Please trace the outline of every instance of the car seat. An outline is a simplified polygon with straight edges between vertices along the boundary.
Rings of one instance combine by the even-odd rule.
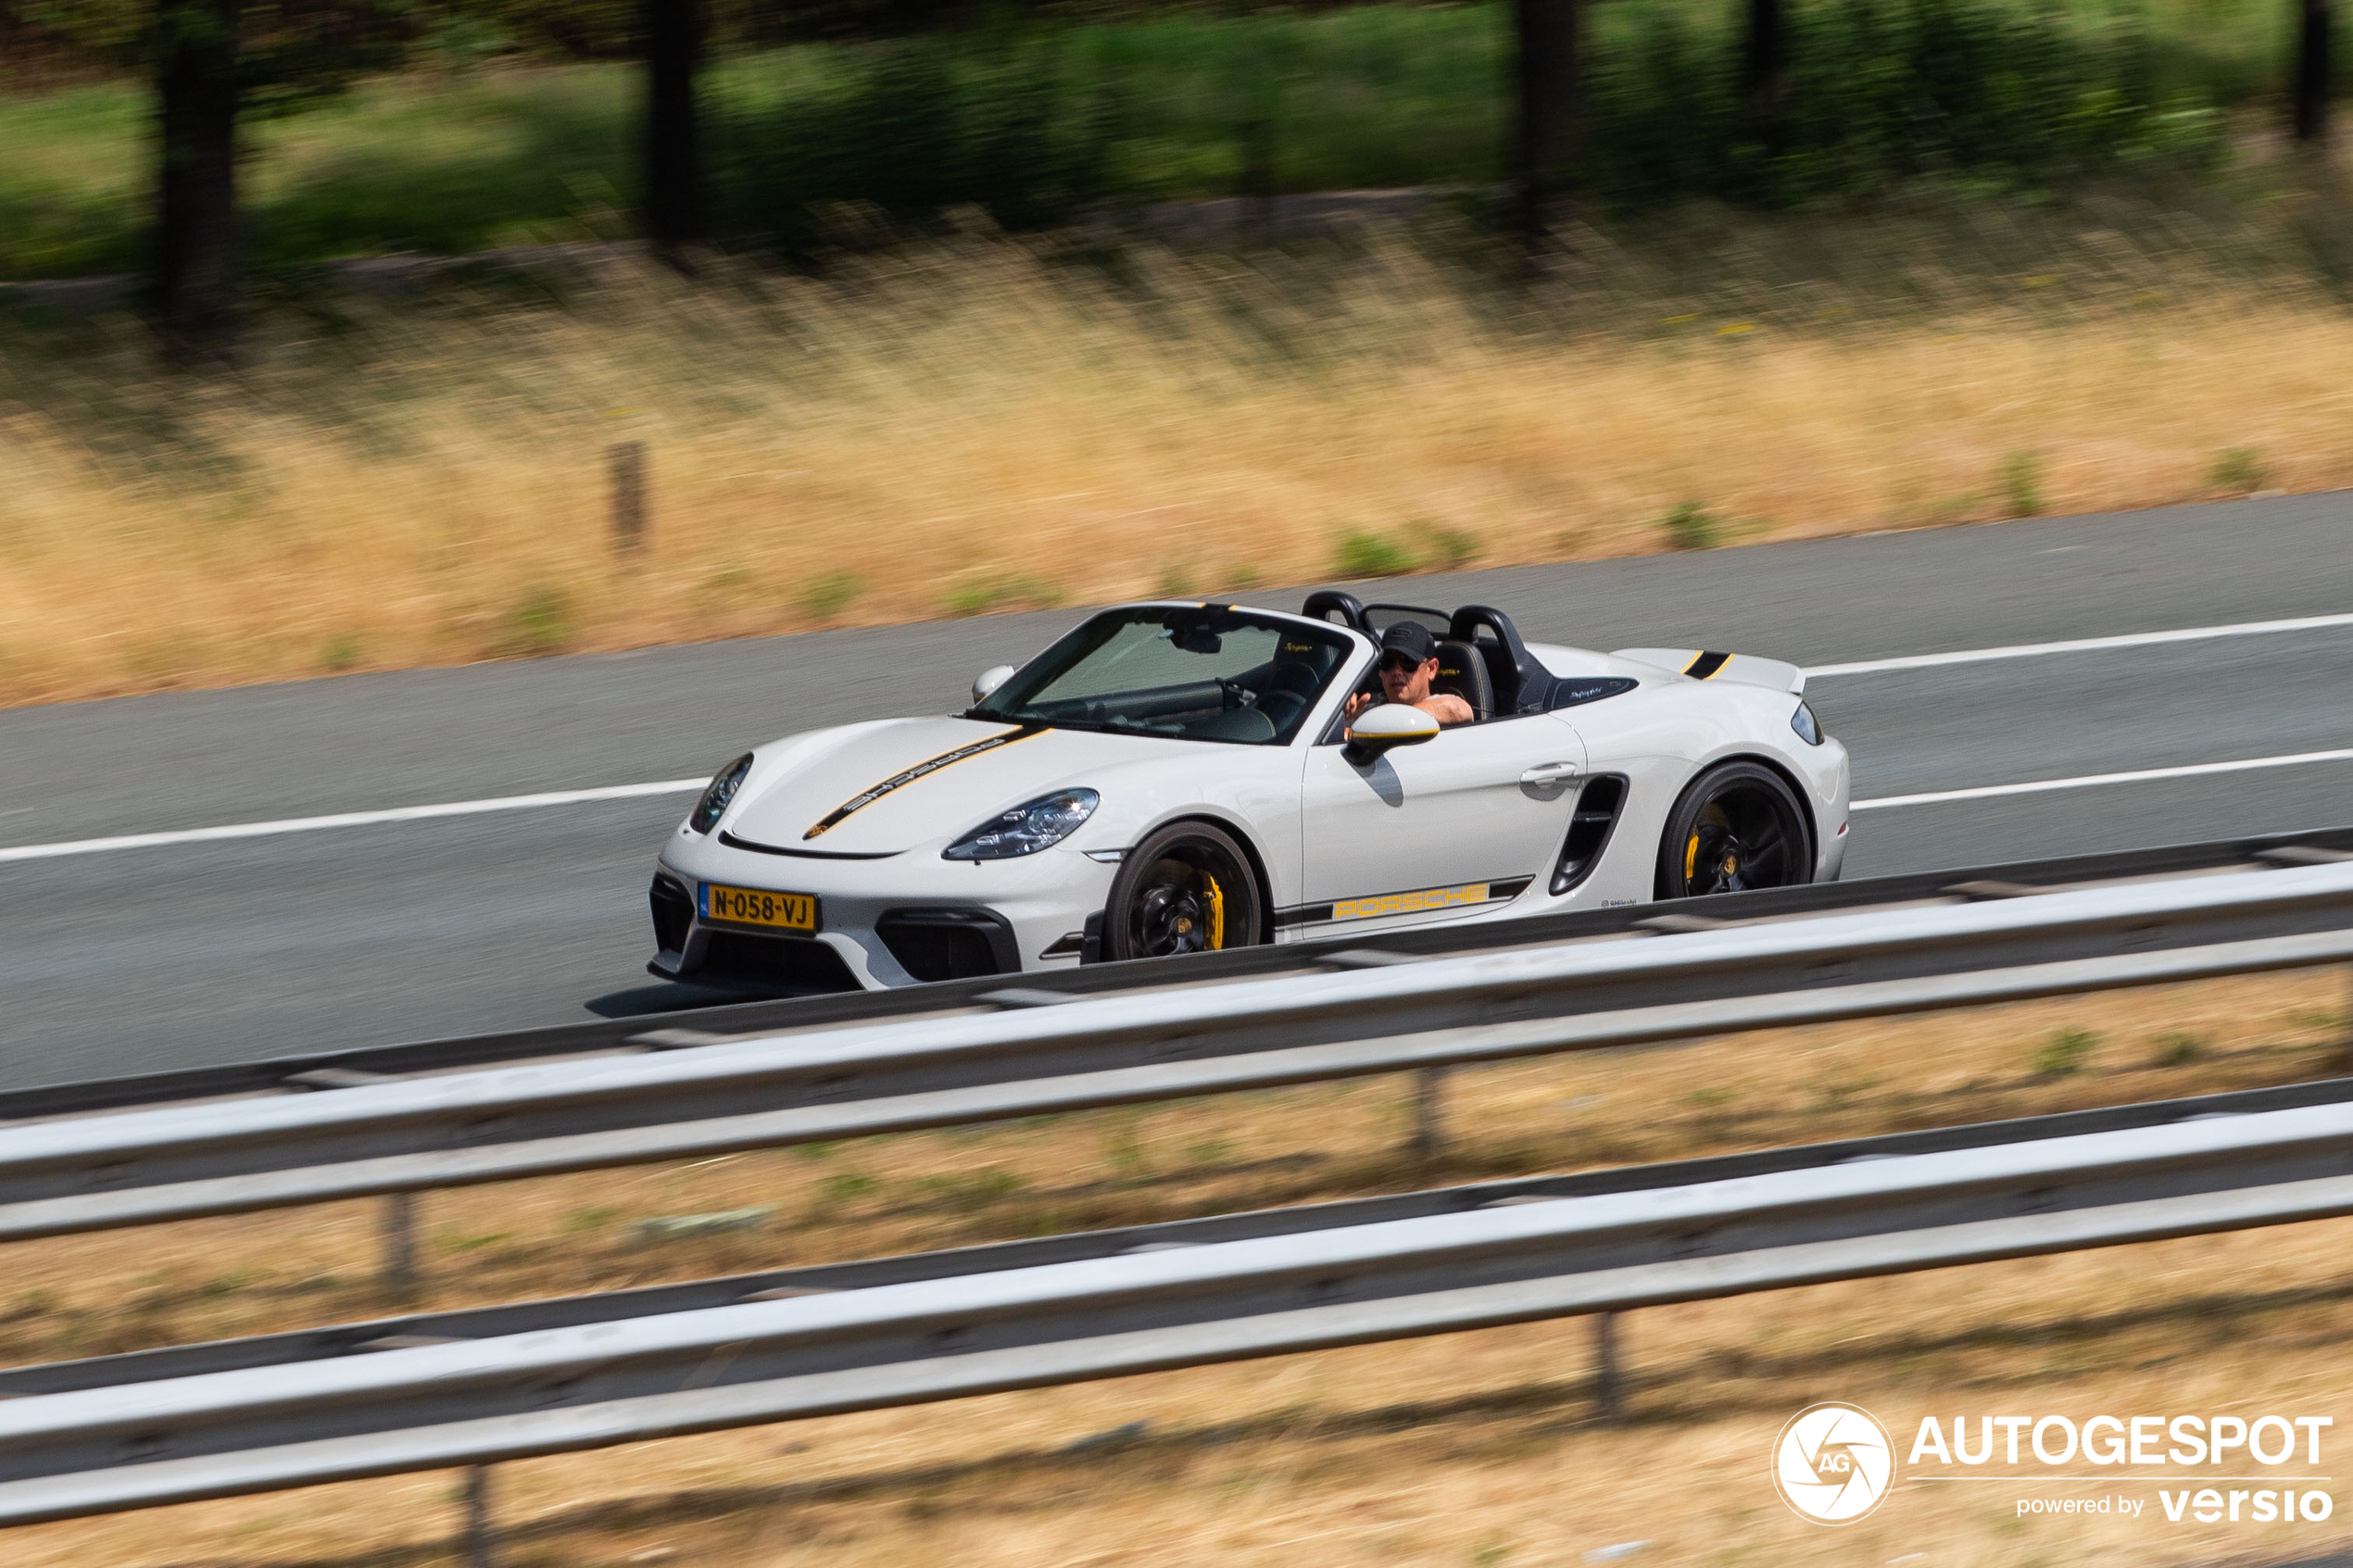
[[[1529,653],[1510,618],[1492,607],[1469,605],[1454,611],[1446,636],[1471,645],[1487,668],[1498,713],[1508,714],[1541,711],[1554,678],[1542,663]]]
[[[1453,639],[1440,640],[1435,646],[1440,670],[1431,683],[1431,692],[1458,696],[1472,709],[1475,721],[1489,720],[1494,713],[1494,691],[1487,663],[1469,642]]]

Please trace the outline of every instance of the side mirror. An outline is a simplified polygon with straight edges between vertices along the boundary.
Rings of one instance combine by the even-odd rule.
[[[1015,672],[1015,666],[1000,664],[986,671],[975,680],[971,688],[973,702],[976,705],[988,696]]]
[[[1366,709],[1350,724],[1344,755],[1351,763],[1363,767],[1394,746],[1423,744],[1441,733],[1438,721],[1416,707],[1399,704],[1379,704]]]

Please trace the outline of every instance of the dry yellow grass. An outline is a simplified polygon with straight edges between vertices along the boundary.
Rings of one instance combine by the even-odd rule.
[[[1220,1562],[1573,1562],[1593,1546],[1650,1538],[1661,1562],[1797,1562],[1826,1548],[1772,1500],[1757,1458],[1785,1416],[1815,1397],[1853,1398],[1907,1432],[1919,1416],[2028,1399],[2051,1410],[2234,1408],[2288,1399],[2327,1414],[2353,1312],[2341,1223],[1645,1311],[1629,1320],[1636,1425],[1605,1433],[1589,1424],[1585,1325],[1549,1324],[742,1432],[501,1468],[499,1484],[518,1563],[678,1563]],[[1652,1160],[2282,1082],[2342,1068],[2345,975],[2333,971],[1755,1035],[1672,1049],[1508,1064],[1457,1075],[1451,1098],[1453,1152],[1434,1169],[1399,1156],[1404,1106],[1395,1081],[1321,1086],[661,1168],[538,1181],[429,1198],[430,1305],[446,1306],[956,1244],[1529,1171]],[[18,1362],[341,1320],[384,1309],[370,1288],[373,1211],[351,1205],[9,1248],[0,1355]],[[19,1531],[0,1537],[0,1561],[17,1566],[437,1562],[451,1519],[448,1478],[432,1475]],[[1930,1563],[2173,1562],[2271,1543],[2208,1530],[2046,1521],[2016,1530],[1982,1502],[1913,1490],[1837,1541],[1833,1561],[1877,1563],[1932,1545]],[[627,1243],[628,1220],[755,1203],[778,1205],[779,1228],[649,1249]],[[2037,1054],[2063,1029],[2097,1036],[2077,1073],[2038,1072]],[[1143,1442],[1063,1452],[1069,1443],[1144,1419]],[[2304,1550],[2344,1535],[2316,1524],[2292,1538]]]
[[[2173,244],[2175,214],[2140,215],[2164,243],[2125,239],[2088,209],[1955,277],[1897,225],[1848,278],[1742,232],[1669,236],[1639,254],[1592,234],[1560,279],[1519,295],[1405,245],[1253,262],[1136,253],[1120,278],[980,237],[808,279],[726,273],[697,284],[621,269],[576,287],[560,308],[484,284],[391,307],[350,300],[283,305],[267,317],[241,376],[202,384],[155,379],[127,322],[0,343],[0,702],[761,633],[1329,576],[1342,534],[1440,527],[1473,539],[1487,565],[1656,549],[1667,510],[1692,500],[1732,521],[1736,538],[1780,538],[2001,516],[2012,456],[2032,454],[2046,511],[2135,507],[2209,495],[2218,452],[2255,448],[2261,486],[2309,491],[2353,483],[2353,316],[2263,257],[2226,267]],[[624,438],[648,443],[654,496],[652,546],[637,564],[616,564],[607,545],[603,451]],[[1862,245],[1861,227],[1813,237],[1826,252]]]

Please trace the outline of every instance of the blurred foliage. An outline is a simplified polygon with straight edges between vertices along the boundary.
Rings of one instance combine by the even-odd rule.
[[[715,207],[724,228],[740,234],[774,236],[789,245],[814,232],[822,207],[861,203],[890,215],[923,214],[966,203],[986,207],[999,223],[1014,228],[1038,227],[1112,194],[1109,156],[1115,132],[1115,87],[1074,71],[1059,38],[996,36],[978,42],[921,39],[846,57],[824,88],[721,112],[712,135]]]
[[[1660,530],[1668,547],[1679,550],[1702,550],[1713,548],[1724,541],[1725,524],[1717,514],[1696,502],[1687,500],[1675,506],[1661,521]]]
[[[1484,545],[1476,534],[1465,530],[1424,524],[1431,529],[1429,535],[1436,558],[1449,571],[1460,571],[1471,566],[1484,552]]]
[[[577,633],[570,596],[560,587],[545,582],[530,585],[508,613],[503,650],[511,656],[530,658],[548,657],[567,650]]]
[[[2040,456],[2028,450],[2009,453],[2004,459],[2000,473],[2001,489],[2006,515],[2020,518],[2041,516],[2045,508],[2042,477],[2043,467]]]
[[[2035,1076],[2045,1080],[2071,1076],[2082,1072],[2099,1045],[2098,1035],[2076,1026],[2055,1031],[2032,1054],[2030,1064]]]
[[[2242,446],[2226,449],[2217,454],[2208,474],[2210,488],[2232,494],[2246,494],[2260,489],[2266,476],[2260,453],[2254,447]]]
[[[823,84],[727,118],[719,139],[721,207],[736,232],[788,234],[815,204],[861,201],[895,214],[974,203],[1011,228],[1050,222],[1102,197],[1160,195],[1134,156],[1180,130],[1218,158],[1214,174],[1193,159],[1201,194],[1381,182],[1390,169],[1351,167],[1340,180],[1315,178],[1314,167],[1379,160],[1297,157],[1294,146],[1327,143],[1331,74],[1361,84],[1355,141],[1394,144],[1406,132],[1388,106],[1431,85],[1459,93],[1488,134],[1450,169],[1396,170],[1393,177],[1485,182],[1500,174],[1500,39],[1475,78],[1434,77],[1406,57],[1410,35],[1340,60],[1297,18],[1151,29],[1178,51],[1130,49],[1124,29],[1001,31],[912,40],[843,55]],[[2121,163],[2205,167],[2223,155],[2224,125],[2211,104],[2186,92],[2160,100],[2146,35],[2130,20],[2078,28],[2053,6],[2024,11],[2004,0],[1834,0],[1793,20],[1787,110],[1771,128],[1752,125],[1741,110],[1739,41],[1730,31],[1693,29],[1669,6],[1624,7],[1612,22],[1613,46],[1595,50],[1587,190],[1619,209],[1700,195],[1769,206],[1884,193],[1910,180],[1968,176],[2031,184],[2094,174]],[[1270,85],[1255,58],[1271,51],[1290,56],[1292,81]],[[1174,106],[1153,90],[1168,75],[1188,76],[1192,102]]]
[[[1405,540],[1362,530],[1347,532],[1336,541],[1333,555],[1334,574],[1352,582],[1403,575],[1416,571],[1422,559]]]
[[[1997,0],[1838,0],[1795,9],[1789,18],[1789,69],[1781,115],[1771,127],[1754,126],[1742,110],[1737,38],[1696,31],[1669,8],[1651,8],[1633,36],[1596,60],[1589,186],[1620,204],[1639,204],[1692,194],[1781,206],[1827,195],[1871,194],[1919,177],[2001,174],[2036,182],[2091,172],[2119,160],[2211,162],[2223,151],[2222,126],[2208,95],[2186,86],[2160,98],[2158,64],[2145,29],[2128,13],[2088,26],[2051,4],[2024,8]]]
[[[1097,206],[1235,194],[1488,183],[1500,178],[1507,132],[1508,10],[1501,5],[1401,6],[1246,15],[1139,6],[1014,7],[963,31],[767,48],[750,0],[717,0],[724,43],[706,79],[714,216],[726,235],[800,253],[814,236],[892,235],[942,209],[975,206],[1008,229],[1051,225]],[[2173,0],[2141,10],[2027,0],[1810,0],[1791,13],[1786,113],[1761,128],[1742,113],[1736,7],[1694,0],[1629,0],[1594,8],[1590,195],[1617,214],[1665,208],[1692,196],[1766,207],[1881,197],[1923,184],[2003,192],[2208,167],[2224,155],[2222,107],[2276,79],[2280,27],[2256,27],[2258,0],[2200,0],[2199,25]],[[252,129],[247,205],[252,257],[263,267],[399,248],[454,253],[506,245],[627,237],[635,202],[637,73],[623,66],[481,70],[511,51],[623,53],[629,0],[249,0],[256,90],[265,104],[305,111]],[[129,84],[0,97],[0,278],[132,270],[144,222],[145,95]],[[0,19],[71,16],[75,35],[127,64],[137,56],[142,0],[0,0]],[[314,96],[397,49],[419,67],[321,106]]]
[[[399,66],[424,10],[418,0],[0,0],[0,39],[9,56],[40,53],[42,45],[99,64],[126,68],[143,63],[171,37],[214,33],[233,9],[237,29],[240,84],[248,107],[261,112],[285,112],[348,84],[358,74]]]

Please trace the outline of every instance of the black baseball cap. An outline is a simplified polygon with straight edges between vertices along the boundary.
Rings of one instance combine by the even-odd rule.
[[[1392,652],[1404,654],[1417,666],[1435,656],[1437,642],[1428,628],[1417,621],[1408,620],[1396,622],[1386,629],[1380,637],[1380,652],[1384,658]]]

